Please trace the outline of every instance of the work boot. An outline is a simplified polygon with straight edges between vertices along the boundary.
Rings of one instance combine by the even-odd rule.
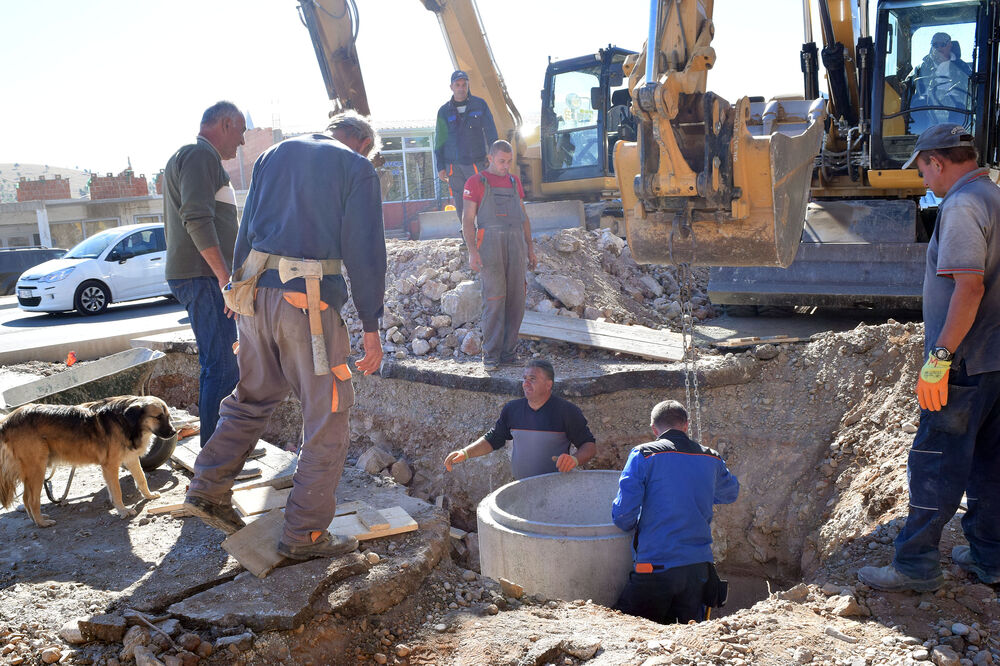
[[[358,540],[352,536],[332,535],[327,531],[312,534],[319,534],[310,544],[287,544],[279,541],[277,552],[284,557],[296,560],[306,560],[325,557],[333,557],[353,551],[358,548]]]
[[[989,585],[1000,583],[1000,576],[988,574],[974,559],[972,555],[970,546],[964,545],[954,546],[951,555],[953,562],[966,572],[975,574],[982,583]]]
[[[499,369],[500,363],[498,360],[490,360],[483,358],[483,367],[484,371],[488,372],[493,372]]]
[[[228,534],[232,534],[245,527],[245,523],[233,507],[229,504],[221,504],[212,502],[197,496],[186,496],[183,506],[189,513],[198,518],[211,527],[218,529]]]
[[[907,591],[926,592],[933,591],[940,587],[944,581],[943,575],[939,573],[936,577],[924,579],[913,578],[898,571],[891,563],[883,567],[862,567],[858,572],[858,579],[863,583],[875,589],[892,592],[897,591]]]

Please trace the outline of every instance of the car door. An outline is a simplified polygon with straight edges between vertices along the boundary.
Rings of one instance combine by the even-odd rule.
[[[130,234],[118,242],[106,256],[108,278],[112,291],[112,296],[115,301],[131,300],[145,297],[152,292],[157,275],[162,279],[163,269],[163,252],[158,251],[154,235],[154,229],[145,229]]]

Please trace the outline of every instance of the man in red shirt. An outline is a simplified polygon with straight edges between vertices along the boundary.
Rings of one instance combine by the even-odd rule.
[[[486,371],[495,370],[502,363],[516,363],[515,349],[525,306],[525,274],[527,267],[534,268],[536,264],[529,219],[523,202],[524,192],[519,178],[509,172],[513,162],[513,147],[506,140],[496,140],[488,153],[489,168],[466,180],[463,196],[465,202],[462,221],[464,239],[469,250],[470,269],[481,273],[483,304],[481,327],[483,334],[483,366]]]

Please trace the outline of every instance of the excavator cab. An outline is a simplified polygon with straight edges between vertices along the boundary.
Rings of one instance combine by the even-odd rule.
[[[635,139],[635,120],[629,110],[630,102],[621,65],[632,51],[610,46],[599,53],[548,63],[542,93],[541,129],[542,183],[551,183],[592,179],[614,179],[613,148],[619,139]]]

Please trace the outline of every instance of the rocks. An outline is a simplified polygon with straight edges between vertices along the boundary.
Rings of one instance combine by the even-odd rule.
[[[433,280],[428,280],[421,288],[422,294],[432,301],[439,301],[442,297],[449,289],[447,284]]]
[[[441,311],[451,317],[451,325],[456,326],[479,319],[481,313],[482,305],[480,285],[472,281],[465,281],[460,283],[453,289],[444,293],[440,298]]]
[[[177,638],[177,644],[185,650],[193,653],[197,650],[202,641],[199,635],[194,633],[185,633]]]
[[[871,615],[868,609],[861,606],[853,596],[847,595],[838,595],[830,598],[826,604],[826,608],[835,615],[842,617],[865,616]]]
[[[83,642],[100,641],[114,643],[121,642],[126,634],[126,619],[119,615],[101,614],[79,621],[79,628]]]
[[[86,642],[79,627],[79,622],[83,620],[82,618],[70,620],[63,624],[59,631],[59,637],[67,643],[72,645],[81,644]]]
[[[430,344],[425,340],[421,339],[417,339],[412,342],[411,348],[415,356],[422,356],[427,354],[430,350]]]
[[[253,644],[254,634],[250,631],[232,636],[225,636],[217,639],[214,645],[214,650],[219,651],[228,649],[232,652],[242,652],[250,649]]]
[[[480,332],[476,330],[474,330],[467,333],[461,343],[460,350],[464,353],[471,356],[478,356],[482,350],[482,336]]]
[[[452,318],[446,314],[438,315],[431,317],[430,326],[435,329],[439,329],[452,326]]]
[[[373,446],[360,455],[355,466],[360,469],[364,469],[368,474],[374,475],[379,473],[384,469],[394,463],[396,459],[392,454],[377,446]]]
[[[649,275],[643,275],[640,279],[640,281],[645,288],[652,292],[655,297],[659,297],[663,295],[664,291],[663,288],[656,279]]]
[[[502,593],[507,597],[511,597],[515,599],[519,599],[523,597],[524,593],[524,590],[522,586],[502,577],[499,581]]]
[[[405,460],[401,459],[393,463],[390,469],[390,472],[394,480],[401,485],[406,485],[413,479],[413,473],[410,467]]]
[[[139,626],[133,626],[126,632],[122,641],[123,647],[118,657],[123,660],[133,659],[136,648],[149,645],[151,637],[149,632],[145,627]]]
[[[575,308],[584,304],[586,297],[586,289],[584,284],[580,279],[551,274],[537,276],[536,280],[541,287],[553,297],[557,299],[569,308]]]
[[[62,658],[62,654],[59,648],[55,647],[50,647],[43,650],[40,656],[43,663],[48,664],[56,663]]]
[[[755,358],[759,360],[770,360],[778,356],[781,350],[777,346],[770,344],[761,344],[763,345],[758,345],[753,348],[752,352]]]
[[[165,666],[164,662],[160,661],[147,646],[143,645],[135,646],[134,653],[134,657],[136,666]]]
[[[933,648],[930,653],[931,661],[937,666],[959,666],[960,662],[959,654],[954,651],[951,647],[939,645]]]

